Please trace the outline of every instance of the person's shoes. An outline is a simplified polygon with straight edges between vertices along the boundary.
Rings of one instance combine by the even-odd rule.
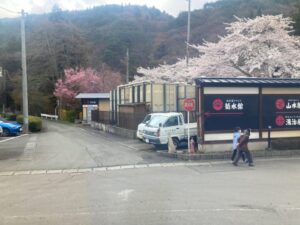
[[[254,167],[254,164],[253,163],[249,163],[249,167]]]
[[[235,162],[233,162],[231,163],[235,166],[237,166],[239,165]]]

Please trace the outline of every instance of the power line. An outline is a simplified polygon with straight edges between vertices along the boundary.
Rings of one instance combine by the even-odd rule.
[[[21,14],[18,12],[16,12],[1,6],[0,5],[0,9],[1,9],[14,14]]]

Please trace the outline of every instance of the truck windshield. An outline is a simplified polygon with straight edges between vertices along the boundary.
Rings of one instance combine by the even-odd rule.
[[[144,123],[144,124],[150,120],[151,119],[151,115],[149,114],[147,115],[146,116],[144,119],[142,123]]]
[[[165,120],[166,122],[167,117],[165,116],[156,116],[152,118],[148,124],[148,126],[153,127],[159,127],[160,122],[162,124],[164,124]]]

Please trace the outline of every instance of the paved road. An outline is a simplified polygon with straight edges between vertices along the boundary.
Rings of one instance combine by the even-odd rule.
[[[4,142],[0,142],[0,171],[32,170],[55,169],[88,168],[117,165],[138,164],[162,162],[168,162],[173,160],[155,155],[151,150],[152,146],[147,145],[137,140],[130,140],[109,135],[87,128],[79,126],[62,124],[57,122],[44,121],[45,132],[20,137],[16,139]]]
[[[52,174],[0,176],[0,224],[7,225],[52,225],[56,224],[73,225],[112,225],[116,224],[145,225],[159,225],[163,224],[174,225],[188,224],[193,225],[215,225],[219,224],[226,225],[258,225],[298,225],[300,220],[300,158],[296,159],[282,159],[257,161],[255,168],[250,168],[244,165],[234,167],[227,162],[198,165],[179,165],[172,167],[153,167],[94,172],[78,174]]]

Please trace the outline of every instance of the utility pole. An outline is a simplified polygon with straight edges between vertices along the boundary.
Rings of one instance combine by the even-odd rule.
[[[2,67],[0,67],[0,79],[1,77],[0,82],[1,80],[0,85],[1,83],[0,88],[2,96],[0,99],[2,100],[3,98],[2,109],[2,113],[5,113],[5,97],[6,93],[5,92],[6,90],[5,85],[6,87],[5,82],[6,82],[5,77],[4,71]]]
[[[8,72],[5,70],[3,70],[3,103],[2,110],[3,114],[5,113],[6,109],[5,110],[7,103],[7,82]],[[6,71],[6,75],[5,77],[5,73]]]
[[[126,83],[130,82],[129,81],[129,50],[127,47],[126,54]]]
[[[22,55],[22,91],[23,105],[22,110],[23,108],[23,131],[24,133],[28,133],[28,97],[27,78],[27,74],[26,55],[25,36],[25,13],[23,9],[21,12],[21,35]]]
[[[187,36],[186,51],[186,64],[188,68],[189,62],[189,50],[190,34],[190,18],[191,4],[191,0],[188,0],[188,13],[187,28]]]

